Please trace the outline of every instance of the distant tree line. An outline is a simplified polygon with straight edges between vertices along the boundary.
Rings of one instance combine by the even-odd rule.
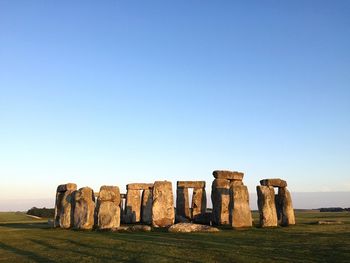
[[[333,207],[332,207],[328,207],[330,208],[321,208],[319,209],[321,213],[322,212],[340,212],[349,211],[350,213],[350,208]]]
[[[27,211],[27,214],[30,215],[39,217],[48,218],[52,218],[54,217],[55,209],[53,208],[41,208],[33,207]]]

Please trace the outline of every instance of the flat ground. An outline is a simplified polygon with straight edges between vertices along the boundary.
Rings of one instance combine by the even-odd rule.
[[[199,233],[183,234],[169,233],[159,230],[147,233],[120,233],[89,231],[79,231],[55,229],[49,228],[46,220],[31,219],[22,213],[0,213],[0,262],[129,262],[273,262],[350,262],[350,212],[334,213],[323,213],[312,211],[307,212],[297,212],[297,225],[290,227],[281,227],[270,229],[253,228],[244,230],[223,229],[220,233]],[[313,224],[319,220],[339,220],[345,223],[341,225],[321,225]],[[257,214],[253,213],[256,222]]]

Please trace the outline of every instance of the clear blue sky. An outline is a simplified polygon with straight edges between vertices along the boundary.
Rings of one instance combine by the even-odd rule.
[[[102,184],[117,184],[123,190],[128,182],[151,182],[157,179],[171,180],[175,186],[176,180],[205,180],[209,187],[213,178],[211,172],[216,169],[231,169],[245,172],[245,182],[252,193],[261,178],[280,177],[288,180],[290,191],[350,191],[350,1],[209,1],[10,1],[0,0],[0,198],[53,198],[57,184],[74,181],[80,186],[89,185],[97,191]]]

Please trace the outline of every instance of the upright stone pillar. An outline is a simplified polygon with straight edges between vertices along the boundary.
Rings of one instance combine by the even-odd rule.
[[[157,181],[154,183],[153,192],[152,217],[152,225],[155,227],[167,227],[174,224],[175,217],[174,204],[172,186],[171,182],[165,181]]]
[[[245,227],[251,227],[252,225],[252,217],[250,208],[249,203],[249,195],[247,187],[243,185],[239,185],[231,184],[230,190],[231,192],[231,206],[230,213],[231,223],[232,227],[236,228]]]
[[[287,189],[286,187],[279,187],[278,190],[277,200],[276,205],[278,213],[278,219],[280,220],[280,224],[283,226],[295,225],[295,216],[290,193]]]
[[[230,183],[228,180],[224,179],[215,179],[212,184],[212,190],[211,197],[213,206],[212,215],[212,221],[214,225],[227,225],[230,223],[229,220],[229,215],[230,193]]]
[[[188,188],[186,187],[181,187],[177,186],[176,206],[176,214],[179,216],[189,219],[191,218],[190,210],[189,205],[189,197]]]
[[[67,229],[73,226],[73,207],[74,191],[76,191],[77,187],[77,185],[72,183],[68,183],[68,184],[59,185],[57,188],[56,195],[55,208],[55,212],[54,227],[59,227]]]
[[[192,218],[195,222],[197,219],[201,219],[199,218],[206,213],[206,202],[207,204],[206,193],[205,188],[195,188],[193,189],[192,204]]]
[[[277,226],[277,216],[275,202],[275,197],[274,188],[271,186],[257,186],[258,205],[260,217],[260,223],[261,227],[273,227]]]
[[[119,187],[115,186],[101,186],[99,194],[97,201],[96,209],[97,213],[97,227],[100,229],[117,229],[120,225],[120,194]]]
[[[127,190],[126,202],[125,209],[125,219],[126,223],[135,223],[140,222],[141,202],[140,190],[128,189]]]
[[[95,200],[94,193],[92,189],[88,187],[84,187],[75,192],[74,207],[74,228],[79,229],[92,229],[94,225],[94,220]]]
[[[141,214],[142,214],[141,218],[143,223],[147,224],[151,224],[152,222],[152,205],[153,199],[152,192],[152,188],[148,189],[143,190],[142,195],[142,201]]]

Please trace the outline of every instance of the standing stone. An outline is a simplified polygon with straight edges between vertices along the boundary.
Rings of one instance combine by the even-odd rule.
[[[204,188],[195,188],[193,189],[192,204],[192,218],[195,222],[199,218],[206,213],[206,201],[207,203],[206,196],[206,192]]]
[[[175,215],[174,208],[174,204],[172,186],[171,182],[165,181],[155,181],[153,189],[153,194],[152,217],[152,225],[155,227],[167,227],[174,224]]]
[[[189,204],[189,195],[188,188],[186,187],[179,187],[178,185],[177,189],[176,204],[176,215],[180,216],[184,218],[190,219],[191,218]]]
[[[261,227],[273,227],[277,226],[277,216],[275,202],[275,197],[274,188],[271,186],[257,186],[258,204],[259,211],[260,217],[260,223]]]
[[[92,229],[94,225],[94,220],[95,200],[94,193],[92,189],[88,187],[84,187],[79,189],[79,190],[75,192],[74,207],[74,228],[79,229]]]
[[[141,205],[141,201],[140,190],[128,189],[127,192],[125,210],[125,219],[126,223],[135,223],[140,222]]]
[[[142,195],[142,203],[141,212],[142,216],[141,217],[142,223],[149,224],[153,223],[152,222],[152,202],[153,198],[152,193],[152,189],[144,189]]]
[[[276,205],[278,213],[278,220],[279,218],[281,226],[295,225],[295,216],[291,197],[290,193],[287,189],[286,187],[282,187],[278,189],[278,194],[276,200]]]
[[[251,227],[252,225],[252,218],[251,211],[249,205],[249,195],[247,187],[243,185],[232,185],[232,183],[230,188],[231,194],[231,208],[230,213],[231,223],[232,227],[236,228],[245,227]]]
[[[120,199],[121,201],[119,187],[115,186],[102,186],[100,189],[99,196],[98,196],[96,209],[97,213],[97,227],[100,229],[114,229],[120,227]]]
[[[77,188],[77,185],[72,183],[67,183],[69,184],[59,185],[57,188],[55,206],[55,214],[54,227],[68,228],[72,227],[73,220],[73,206],[74,192]]]
[[[229,223],[229,215],[230,193],[230,184],[229,180],[223,179],[215,179],[212,184],[212,190],[211,197],[213,206],[212,215],[213,224],[218,225],[228,225]]]

